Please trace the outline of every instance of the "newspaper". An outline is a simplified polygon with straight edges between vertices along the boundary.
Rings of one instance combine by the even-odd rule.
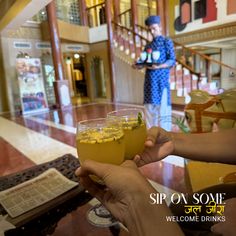
[[[64,193],[78,185],[78,183],[68,179],[64,176],[58,171],[54,168],[51,168],[46,171],[38,176],[32,179],[20,184],[6,190],[0,192],[0,203],[11,217],[13,218],[18,216],[49,201]]]

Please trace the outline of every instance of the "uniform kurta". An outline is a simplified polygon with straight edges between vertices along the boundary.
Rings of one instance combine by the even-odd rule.
[[[152,70],[148,69],[146,70],[144,88],[144,104],[155,104],[160,105],[163,91],[164,88],[167,88],[168,92],[168,102],[169,106],[171,104],[170,95],[170,87],[169,80],[170,68],[164,68],[165,69],[160,69]],[[168,64],[171,68],[175,63],[175,54],[172,40],[163,36],[157,36],[151,43],[146,46],[146,51],[149,47],[150,48],[154,51],[158,51],[160,52],[160,56],[158,60],[157,61],[158,64]]]
[[[147,110],[148,116],[147,118],[153,119],[153,121],[149,121],[149,126],[159,125],[157,122],[166,119],[171,119],[171,103],[170,88],[169,77],[170,73],[170,69],[175,63],[175,55],[173,43],[171,39],[163,36],[159,36],[154,38],[152,42],[146,46],[145,50],[150,48],[154,51],[160,51],[160,56],[156,63],[161,64],[166,64],[170,66],[167,68],[152,70],[148,69],[146,70],[144,86],[144,104]],[[165,129],[166,127],[161,126]],[[170,128],[167,128],[168,131]],[[155,116],[157,117],[150,117]]]

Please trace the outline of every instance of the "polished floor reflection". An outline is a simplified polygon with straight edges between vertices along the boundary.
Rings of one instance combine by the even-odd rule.
[[[3,176],[52,160],[67,153],[77,156],[75,141],[76,127],[76,123],[81,120],[92,118],[105,117],[108,112],[118,109],[133,107],[144,108],[141,106],[127,105],[123,104],[101,103],[91,103],[82,105],[68,109],[51,111],[46,113],[30,115],[25,117],[18,115],[13,115],[5,113],[0,115],[0,175]],[[146,176],[158,191],[169,193],[174,192],[185,192],[189,190],[186,185],[184,161],[181,157],[171,156],[162,161],[145,166],[140,169],[142,173]],[[109,229],[101,229],[90,225],[86,220],[85,213],[91,204],[86,205],[69,214],[60,221],[53,235],[55,236],[68,235],[68,236],[77,235],[85,236],[100,235],[104,236],[112,234]],[[128,233],[122,229],[120,235],[127,235]]]

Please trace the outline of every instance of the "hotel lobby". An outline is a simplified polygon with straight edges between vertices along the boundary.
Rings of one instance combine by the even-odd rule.
[[[109,227],[98,227],[88,222],[87,215],[88,210],[97,204],[98,200],[90,195],[83,187],[74,173],[79,164],[80,159],[77,151],[76,140],[77,125],[79,121],[106,117],[109,112],[122,109],[138,109],[145,114],[145,108],[143,104],[145,70],[135,70],[132,65],[139,60],[140,54],[150,40],[150,34],[144,24],[145,17],[160,14],[162,34],[173,39],[177,63],[171,68],[169,81],[171,94],[172,112],[168,120],[172,126],[172,132],[216,132],[222,129],[235,128],[236,46],[235,42],[236,34],[236,7],[235,0],[209,1],[155,0],[151,1],[141,0],[116,0],[112,1],[90,0],[54,0],[33,1],[17,0],[0,1],[0,158],[0,192],[38,176],[52,167],[78,185],[59,196],[15,218],[10,216],[0,204],[0,236],[4,229],[6,236],[37,236],[42,235],[65,236],[95,236],[130,235],[125,226],[119,223]],[[150,183],[156,191],[166,196],[165,200],[168,207],[172,201],[171,196],[189,194],[214,185],[221,184],[226,175],[229,182],[235,182],[236,165],[191,161],[180,156],[170,155],[162,160],[140,167],[140,172]],[[4,218],[14,225],[7,226],[8,232],[3,226]],[[17,200],[12,202],[17,205]]]

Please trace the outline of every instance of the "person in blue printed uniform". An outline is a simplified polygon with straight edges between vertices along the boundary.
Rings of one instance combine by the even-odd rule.
[[[171,39],[162,35],[161,33],[160,18],[159,16],[149,16],[145,21],[146,26],[148,27],[153,37],[153,41],[145,46],[145,51],[153,51],[151,52],[159,51],[160,55],[159,57],[152,66],[146,66],[145,80],[144,85],[144,104],[146,113],[147,127],[149,128],[153,126],[160,126],[166,130],[171,131],[171,105],[170,84],[169,82],[170,68],[175,65],[175,55],[173,43]],[[138,65],[136,68],[140,68]]]

